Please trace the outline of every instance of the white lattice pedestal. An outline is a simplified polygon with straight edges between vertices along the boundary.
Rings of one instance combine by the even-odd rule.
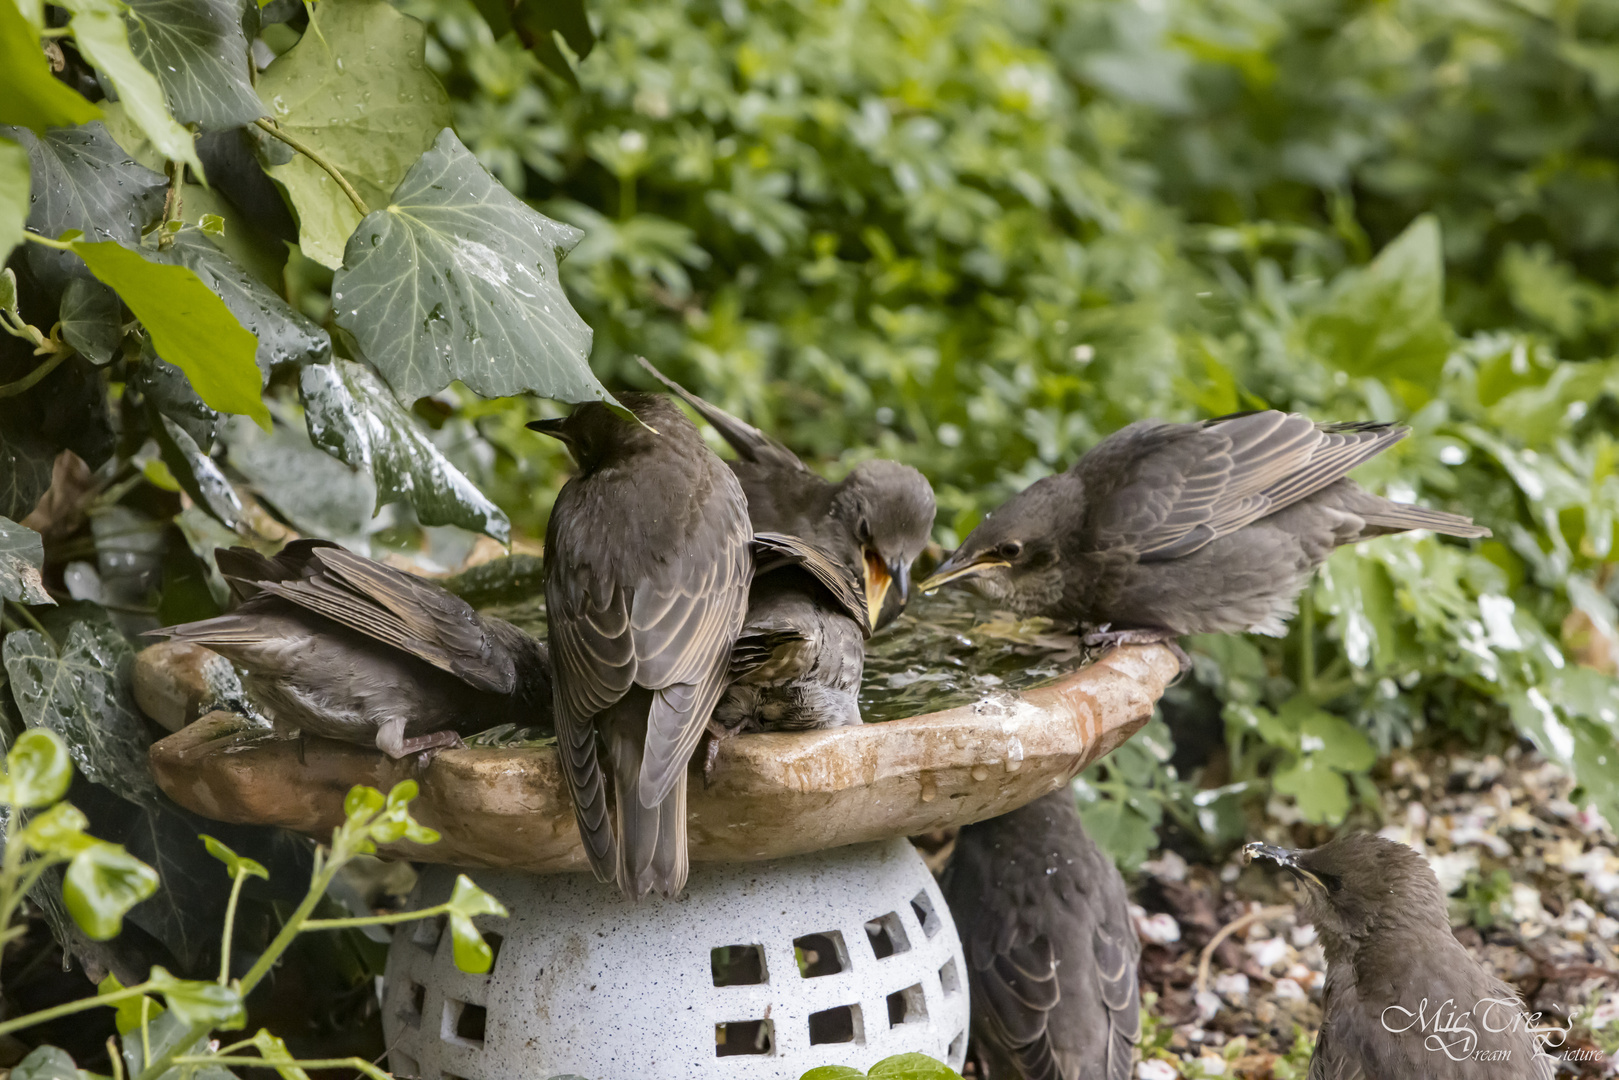
[[[921,1052],[962,1066],[969,1015],[965,963],[956,930],[933,878],[908,841],[895,839],[769,862],[693,865],[687,891],[674,901],[629,902],[588,875],[476,871],[474,880],[506,904],[512,918],[480,920],[483,931],[500,936],[494,966],[487,976],[467,976],[454,966],[448,933],[428,922],[401,931],[390,948],[383,1011],[393,1073],[430,1080],[538,1080],[568,1073],[594,1080],[795,1080],[812,1066],[841,1063],[863,1069],[892,1053]],[[454,882],[454,868],[427,867],[414,900],[419,907],[443,902]]]

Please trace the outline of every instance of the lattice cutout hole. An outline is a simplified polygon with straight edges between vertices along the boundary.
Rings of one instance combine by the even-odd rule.
[[[897,912],[890,912],[865,923],[865,930],[875,958],[882,959],[910,950],[910,945]]]
[[[838,974],[850,968],[847,949],[841,932],[834,930],[805,936],[794,939],[795,955],[802,978],[813,978]]]
[[[946,1055],[950,1061],[961,1061],[964,1056],[967,1033],[963,1031],[957,1034],[950,1044]]]
[[[764,984],[768,982],[762,945],[728,945],[711,949],[711,972],[713,985],[717,987]]]
[[[761,1020],[737,1021],[717,1024],[715,1028],[716,1038],[716,1057],[751,1055],[769,1055],[774,1054],[773,1022],[766,1019]]]
[[[410,1026],[420,1028],[425,1009],[426,987],[420,983],[409,982],[406,996],[405,1007],[402,1011],[402,1017]]]
[[[865,1040],[859,1004],[836,1007],[810,1014],[808,1024],[811,1045],[846,1043],[863,1044]]]
[[[915,984],[887,996],[888,1015],[890,1027],[896,1027],[904,1024],[925,1022],[927,1018],[926,1000],[921,984]]]
[[[959,993],[961,989],[959,975],[955,959],[951,956],[939,970],[939,976],[943,993],[947,996]]]
[[[444,1041],[472,1049],[483,1049],[487,1020],[487,1012],[484,1006],[448,998],[445,1003],[441,1036]]]
[[[419,1066],[415,1059],[397,1052],[393,1052],[389,1054],[392,1067],[392,1073],[396,1080],[420,1080],[420,1073]]]
[[[925,937],[930,940],[936,936],[942,928],[942,921],[939,917],[927,892],[924,890],[916,894],[910,903],[913,911],[922,927]]]

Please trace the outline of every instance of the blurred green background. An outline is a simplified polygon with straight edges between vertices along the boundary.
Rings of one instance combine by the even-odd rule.
[[[780,436],[832,476],[868,455],[891,456],[923,469],[939,491],[938,541],[947,549],[1005,495],[1068,463],[1103,434],[1144,415],[1188,420],[1256,406],[1409,423],[1413,436],[1356,475],[1385,494],[1475,515],[1496,537],[1471,547],[1429,537],[1396,537],[1339,552],[1320,576],[1289,638],[1196,641],[1197,676],[1171,694],[1162,722],[1087,775],[1088,821],[1128,866],[1143,858],[1161,824],[1217,846],[1241,835],[1243,806],[1328,826],[1373,809],[1377,760],[1393,746],[1454,737],[1488,749],[1522,736],[1576,772],[1583,795],[1619,822],[1619,638],[1615,626],[1619,300],[1619,3],[1255,0],[770,0],[592,0],[599,40],[570,85],[507,38],[497,43],[468,0],[406,0],[431,29],[427,59],[451,91],[459,135],[513,192],[587,232],[562,269],[572,297],[596,332],[594,367],[612,386],[642,385],[635,353]],[[520,430],[530,405],[448,396],[434,419],[460,435],[458,459],[532,537],[565,474],[559,449]],[[299,298],[319,315],[318,275]]]

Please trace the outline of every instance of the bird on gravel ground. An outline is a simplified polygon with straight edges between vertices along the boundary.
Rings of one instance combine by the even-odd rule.
[[[148,632],[152,635],[200,645],[224,656],[242,669],[244,692],[281,727],[376,747],[396,759],[462,745],[460,736],[507,722],[531,726],[550,717],[552,689],[547,646],[498,618],[480,615],[467,603],[434,583],[320,540],[296,540],[271,558],[245,547],[216,550],[217,563],[239,602],[232,612],[213,618]]]
[[[528,425],[564,442],[580,469],[564,486],[552,509],[545,544],[545,586],[559,753],[589,861],[600,880],[614,880],[632,901],[654,890],[669,898],[681,890],[687,878],[686,801],[687,766],[726,684],[731,652],[743,623],[753,563],[746,501],[736,477],[704,443],[696,428],[671,401],[656,394],[621,394],[618,401],[635,415],[628,419],[601,403],[580,404],[567,417]],[[612,784],[602,770],[604,753]]]
[[[1410,429],[1378,422],[1316,424],[1302,415],[1263,410],[1188,424],[1137,421],[1101,441],[1064,473],[1041,479],[991,513],[921,586],[926,592],[960,580],[1021,613],[1047,616],[1080,626],[1086,646],[1168,642],[1184,634],[1245,631],[1282,637],[1309,576],[1337,546],[1408,529],[1428,529],[1456,537],[1486,537],[1490,532],[1462,516],[1400,503],[1370,494],[1345,475],[1406,436]]]
[[[1131,1075],[1133,1050],[1141,1032],[1137,965],[1140,949],[1129,912],[1125,883],[1113,862],[1085,833],[1066,785],[1010,813],[962,828],[943,878],[943,890],[962,941],[967,963],[975,1047],[988,1065],[988,1080],[1124,1080]]]
[[[836,485],[817,475],[780,442],[683,388],[642,358],[643,367],[702,416],[739,455],[730,464],[746,493],[750,518],[756,531],[788,534],[807,540],[846,563],[863,580],[869,623],[876,630],[901,614],[910,593],[910,566],[928,542],[936,510],[933,492],[925,477],[914,468],[881,458],[862,462]]]
[[[1292,851],[1260,843],[1247,844],[1243,856],[1268,858],[1290,873],[1303,888],[1299,914],[1317,929],[1328,963],[1323,1000],[1323,1020],[1309,1068],[1309,1080],[1551,1080],[1555,1063],[1528,1029],[1536,1025],[1515,991],[1481,964],[1452,934],[1445,894],[1426,859],[1411,847],[1368,833],[1357,832],[1310,850]]]

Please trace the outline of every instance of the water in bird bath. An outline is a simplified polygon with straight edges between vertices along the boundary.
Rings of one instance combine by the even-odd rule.
[[[996,690],[1023,690],[1049,682],[1081,665],[1083,659],[1075,635],[1056,632],[1050,619],[1020,619],[963,590],[946,590],[931,596],[915,596],[902,617],[869,639],[859,707],[866,722],[898,719],[970,703]],[[542,639],[546,631],[545,606],[534,576],[525,568],[504,588],[492,563],[475,584],[453,579],[446,583],[486,613],[502,618]],[[527,745],[527,733],[507,725],[470,738],[472,745]]]

